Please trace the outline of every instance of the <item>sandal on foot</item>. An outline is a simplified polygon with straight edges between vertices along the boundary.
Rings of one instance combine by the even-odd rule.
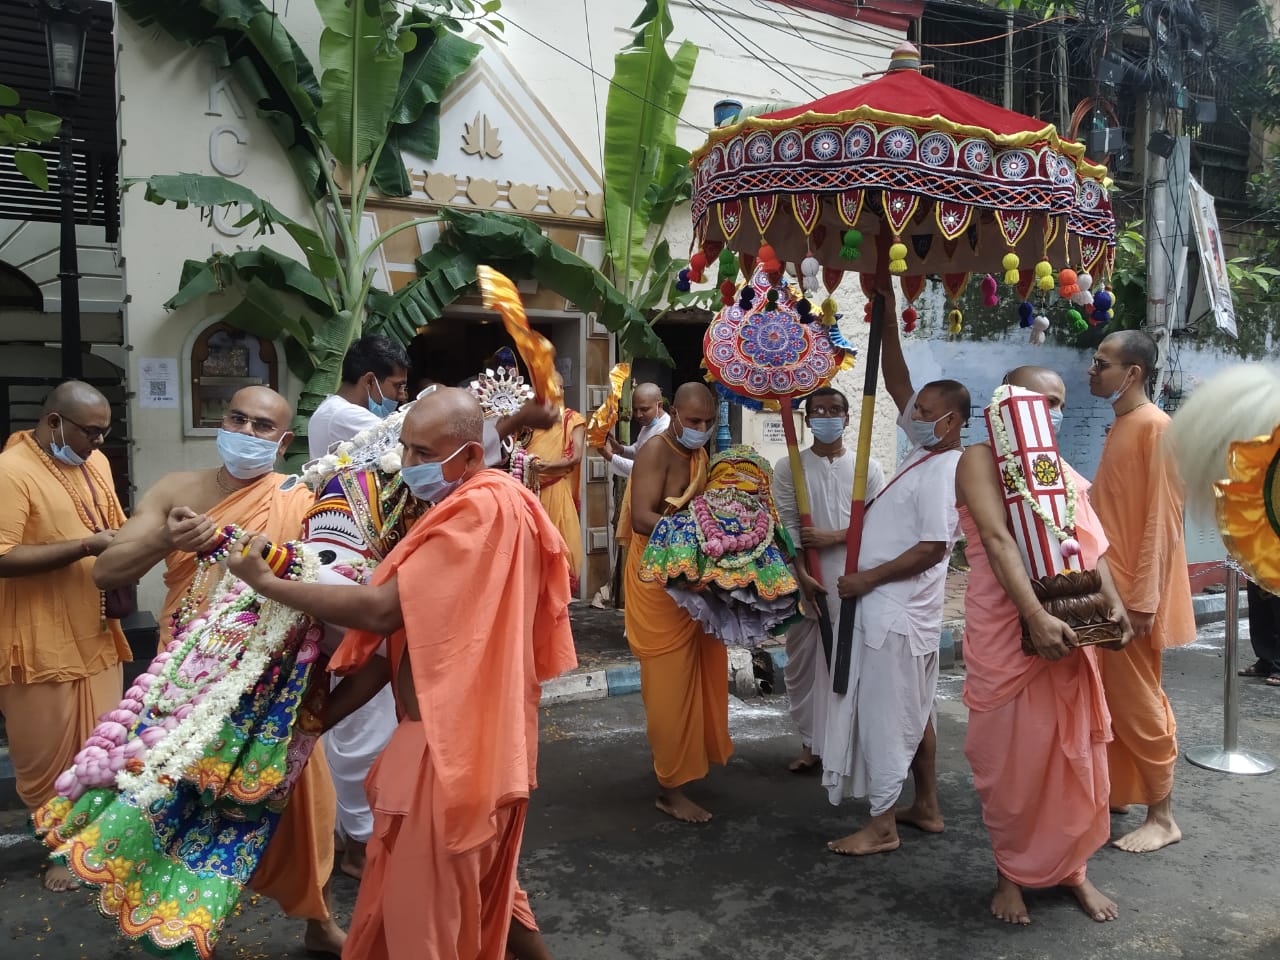
[[[1280,671],[1271,673],[1265,680],[1264,683],[1269,686],[1280,687]]]
[[[1269,664],[1261,660],[1257,660],[1252,664],[1244,668],[1237,671],[1237,675],[1241,677],[1248,677],[1265,678],[1270,679],[1274,674]]]

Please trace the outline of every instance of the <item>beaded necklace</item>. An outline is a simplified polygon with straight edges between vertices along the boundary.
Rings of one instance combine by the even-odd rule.
[[[24,441],[28,443],[51,473],[57,478],[71,498],[81,522],[92,532],[97,533],[104,527],[90,514],[87,506],[64,471],[58,467],[35,439],[33,430],[23,434]],[[94,483],[104,491],[111,488],[87,459],[81,468],[85,473],[86,483],[90,485],[91,491]],[[109,498],[107,504],[108,515],[103,515],[98,518],[111,529],[117,529],[123,525],[124,520],[117,511],[114,500]],[[101,510],[95,498],[95,504]]]

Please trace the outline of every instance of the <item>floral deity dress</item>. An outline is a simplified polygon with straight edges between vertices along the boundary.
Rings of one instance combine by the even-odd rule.
[[[771,494],[771,466],[751,448],[741,445],[718,454],[711,460],[706,489],[683,509],[659,519],[641,559],[639,578],[648,582],[664,582],[668,594],[710,633],[730,645],[753,647],[769,634],[781,632],[798,617],[799,587],[787,563],[796,551],[783,525],[779,522]]]
[[[118,707],[106,714],[56,785],[57,795],[33,815],[35,831],[81,882],[98,887],[99,909],[127,935],[158,954],[207,959],[212,954],[223,925],[256,870],[319,735],[329,684],[324,665],[342,633],[256,594],[228,573],[211,592],[208,588],[236,530],[228,526],[217,549],[198,559],[202,569],[175,617],[173,639],[128,690]],[[278,576],[312,582],[363,583],[407,528],[417,504],[398,475],[398,454],[381,449],[397,441],[402,415],[396,415],[308,467],[303,479],[320,492],[304,521],[301,541],[270,547],[265,558]]]

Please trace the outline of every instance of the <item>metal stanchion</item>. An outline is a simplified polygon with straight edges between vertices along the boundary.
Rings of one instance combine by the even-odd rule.
[[[1274,771],[1277,765],[1269,758],[1238,749],[1238,707],[1237,646],[1239,630],[1239,572],[1233,563],[1227,565],[1224,655],[1224,733],[1222,746],[1200,746],[1187,749],[1186,757],[1193,764],[1212,771],[1244,775],[1261,775]]]

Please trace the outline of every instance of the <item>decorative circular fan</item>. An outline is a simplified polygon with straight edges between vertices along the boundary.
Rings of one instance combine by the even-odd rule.
[[[754,401],[782,401],[802,397],[827,384],[838,371],[852,365],[856,351],[843,338],[837,325],[828,326],[808,310],[808,302],[797,298],[794,285],[786,281],[773,285],[764,269],[758,266],[750,283],[738,291],[738,300],[718,313],[704,334],[703,354],[709,377],[735,396]]]
[[[470,383],[470,390],[480,403],[485,417],[503,417],[513,415],[528,401],[534,398],[534,389],[525,382],[523,377],[512,369],[504,367],[495,369],[487,369],[475,380]]]
[[[1228,454],[1228,478],[1214,483],[1219,530],[1229,551],[1251,579],[1270,592],[1280,593],[1280,425],[1270,435],[1231,443]]]

